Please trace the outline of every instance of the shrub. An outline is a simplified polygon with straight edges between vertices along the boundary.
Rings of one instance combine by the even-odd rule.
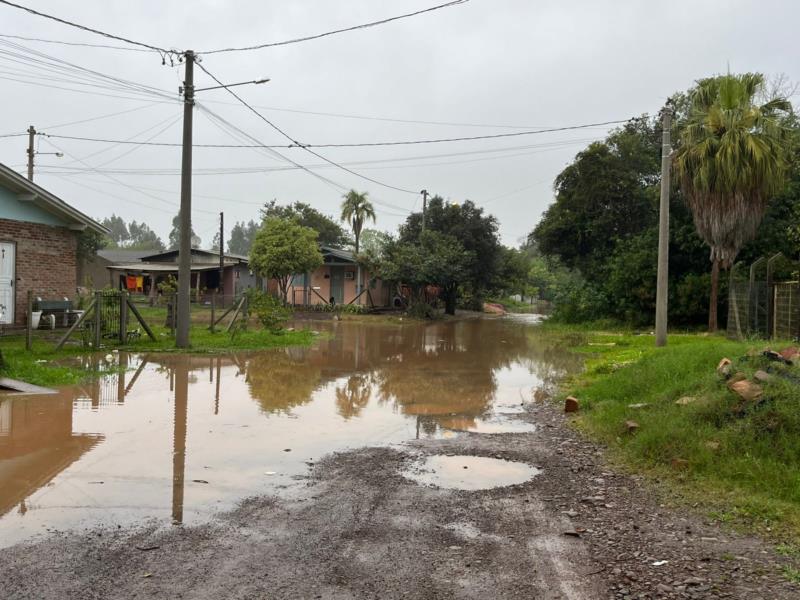
[[[292,311],[289,307],[284,306],[276,297],[256,289],[248,289],[246,293],[250,313],[255,315],[265,329],[275,333],[282,329],[282,324],[291,317]]]
[[[415,318],[431,320],[437,317],[437,314],[435,310],[430,304],[423,302],[415,302],[408,310],[408,315]]]

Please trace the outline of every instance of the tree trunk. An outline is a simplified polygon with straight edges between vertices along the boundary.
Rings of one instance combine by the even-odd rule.
[[[709,314],[708,329],[712,334],[718,330],[718,297],[719,281],[720,261],[715,259],[712,263],[711,282],[711,288],[709,310]]]
[[[456,307],[456,293],[455,289],[451,290],[444,289],[445,310],[445,314],[451,315],[455,315]]]

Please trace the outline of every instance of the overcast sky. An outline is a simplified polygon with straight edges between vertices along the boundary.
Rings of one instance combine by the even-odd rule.
[[[368,29],[302,43],[254,51],[205,55],[202,65],[227,84],[269,76],[270,83],[234,88],[241,96],[292,137],[304,143],[345,143],[471,136],[610,121],[658,111],[669,94],[689,87],[695,79],[719,72],[754,70],[800,80],[795,37],[800,5],[790,1],[597,1],[471,0],[464,4]],[[0,37],[0,77],[3,91],[0,134],[23,132],[31,124],[46,134],[180,143],[182,106],[177,95],[184,67],[163,66],[157,53],[67,46]],[[383,183],[416,192],[424,188],[455,202],[471,199],[498,218],[504,243],[514,245],[531,230],[553,199],[552,180],[590,140],[604,137],[607,127],[489,140],[408,146],[319,149],[322,155]],[[445,0],[315,0],[159,1],[84,0],[80,2],[18,0],[34,9],[159,47],[200,51],[294,38],[428,8]],[[39,140],[36,181],[94,218],[116,215],[147,222],[165,240],[179,201],[180,149],[107,144],[51,138]],[[337,217],[342,190],[301,170],[273,170],[290,164],[259,149],[196,149],[194,153],[193,227],[209,247],[222,210],[228,231],[234,221],[254,219],[264,201],[304,202]],[[326,165],[300,148],[280,152],[339,185],[369,192],[378,210],[378,228],[393,232],[408,211],[421,208],[420,195],[393,190]],[[123,45],[0,4],[0,34],[99,44]],[[268,145],[286,140],[223,90],[198,92],[198,103]],[[71,72],[36,69],[30,51],[163,90],[168,98],[94,85]],[[243,143],[200,107],[194,112],[194,143]],[[0,161],[25,173],[26,137],[0,138]],[[197,87],[215,85],[204,72],[196,70]],[[43,153],[64,151],[63,159]]]

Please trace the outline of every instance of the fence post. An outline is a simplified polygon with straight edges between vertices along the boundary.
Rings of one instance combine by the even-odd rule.
[[[120,317],[119,318],[119,342],[123,345],[127,343],[128,313],[128,291],[122,290],[119,294]]]
[[[242,330],[246,332],[247,328],[249,319],[249,296],[245,295],[244,298],[244,304],[242,316]]]
[[[32,349],[32,334],[33,330],[32,323],[33,301],[33,291],[28,289],[27,296],[27,311],[26,334],[26,350],[29,351]]]
[[[215,333],[215,309],[216,297],[218,292],[211,295],[211,321],[209,329],[211,333]]]
[[[103,291],[95,291],[94,338],[93,342],[95,351],[99,349],[101,344],[102,314],[103,302]]]

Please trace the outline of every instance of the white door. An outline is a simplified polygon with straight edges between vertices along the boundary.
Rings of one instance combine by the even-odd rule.
[[[11,243],[4,243],[0,242],[0,323],[14,323],[14,317],[15,253],[15,245]]]

